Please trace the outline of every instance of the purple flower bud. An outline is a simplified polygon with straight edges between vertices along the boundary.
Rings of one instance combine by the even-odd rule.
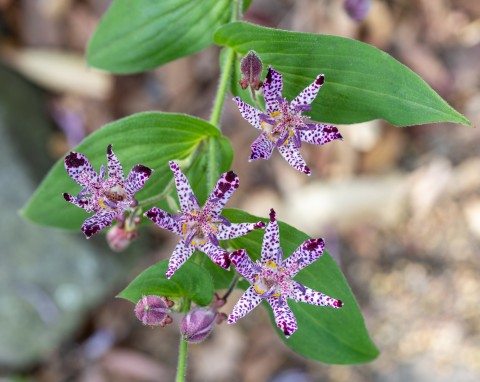
[[[226,315],[219,313],[213,307],[194,307],[186,314],[182,320],[181,327],[181,333],[185,340],[190,343],[200,343],[208,337],[217,323],[219,323],[226,318]]]
[[[259,90],[262,85],[262,81],[260,79],[263,67],[262,62],[260,58],[255,51],[251,50],[241,61],[241,70],[242,78],[239,82],[243,90],[250,86],[255,90]]]
[[[362,21],[367,15],[370,9],[371,4],[371,0],[346,0],[343,6],[348,15],[355,21]]]
[[[143,322],[144,325],[157,326],[163,327],[172,322],[172,318],[167,314],[171,312],[169,308],[173,306],[173,302],[162,296],[162,297],[150,295],[151,296],[145,296],[140,299],[135,308],[135,313],[138,319]]]
[[[126,227],[124,223],[119,223],[113,227],[107,232],[106,236],[107,242],[109,246],[112,250],[116,252],[120,252],[129,246],[130,242],[139,237],[139,232],[135,228],[135,224],[131,227]]]

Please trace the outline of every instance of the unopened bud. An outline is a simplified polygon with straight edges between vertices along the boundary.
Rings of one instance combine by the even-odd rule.
[[[151,295],[142,297],[138,302],[135,308],[135,313],[138,319],[145,325],[155,326],[159,326],[163,327],[172,322],[172,318],[168,314],[170,313],[170,309],[174,303],[165,297]]]
[[[370,9],[371,4],[371,0],[345,0],[343,7],[347,13],[353,20],[358,21],[362,21],[367,15]]]
[[[139,237],[139,233],[136,228],[140,220],[139,216],[134,219],[131,223],[126,221],[120,222],[109,230],[106,235],[107,242],[109,246],[112,250],[116,252],[120,252],[129,246],[131,241]]]
[[[218,313],[214,308],[208,307],[194,307],[183,318],[181,326],[181,333],[186,342],[193,343],[200,343],[208,337],[217,323],[222,321],[227,317],[222,313]]]
[[[255,51],[251,50],[241,61],[241,65],[240,66],[241,70],[242,78],[239,82],[242,88],[242,89],[246,89],[249,85],[253,90],[259,90],[262,85],[260,78],[262,71],[263,66],[260,58]]]

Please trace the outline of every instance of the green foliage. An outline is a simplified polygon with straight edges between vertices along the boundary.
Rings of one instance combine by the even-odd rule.
[[[168,260],[164,260],[148,268],[133,280],[117,297],[126,299],[136,303],[145,295],[152,295],[165,296],[170,298],[181,297],[190,299],[199,305],[206,306],[212,301],[214,293],[213,284],[208,272],[196,264],[190,261],[182,265],[169,280],[166,278],[165,273],[168,267]]]
[[[340,124],[356,123],[381,118],[397,126],[402,126],[438,122],[450,122],[470,125],[469,121],[451,107],[416,74],[408,68],[387,54],[370,45],[350,39],[334,36],[292,32],[267,28],[240,22],[236,22],[221,27],[214,35],[216,44],[229,46],[242,56],[250,50],[255,50],[260,56],[264,64],[264,73],[269,65],[283,74],[284,84],[284,95],[288,100],[292,99],[321,73],[325,73],[325,84],[312,105],[313,109],[310,114],[314,120]],[[248,91],[243,91],[235,82],[231,92],[242,97],[246,102],[250,102]],[[236,64],[236,79],[240,78],[238,62]]]
[[[87,58],[89,65],[115,73],[129,73],[145,71],[182,57],[195,53],[205,48],[213,43],[213,32],[218,27],[228,21],[230,16],[231,0],[164,0],[160,1],[144,0],[114,0],[110,6],[97,28],[89,44],[87,52]]]
[[[84,153],[98,172],[102,164],[106,165],[106,147],[111,144],[123,167],[125,176],[135,164],[140,163],[155,170],[143,188],[136,196],[139,201],[161,193],[173,179],[173,175],[168,166],[168,161],[190,159],[190,163],[185,172],[200,202],[204,201],[213,189],[205,181],[205,173],[217,180],[220,174],[230,169],[233,153],[230,142],[220,134],[219,130],[203,120],[188,115],[151,112],[136,114],[109,124],[93,133],[72,151]],[[65,201],[62,196],[63,191],[77,196],[81,188],[68,176],[61,158],[53,167],[21,212],[26,217],[35,223],[67,229],[79,229],[82,223],[88,216],[85,211]],[[176,198],[175,186],[171,188],[171,194]]]
[[[326,363],[339,364],[351,364],[371,361],[378,356],[378,351],[370,339],[362,316],[356,301],[341,271],[330,255],[325,251],[321,258],[301,271],[295,279],[313,289],[342,300],[344,306],[340,309],[334,309],[326,307],[319,307],[303,303],[296,303],[290,300],[289,305],[294,313],[298,323],[298,329],[288,340],[277,327],[277,334],[286,344],[296,352],[308,358]],[[309,238],[306,234],[284,223],[279,222],[280,232],[280,239],[285,258],[289,256],[301,243]],[[253,261],[260,259],[263,230],[255,230],[245,236],[228,241],[235,249],[245,248]],[[232,222],[257,222],[259,218],[238,210],[224,210],[224,215]],[[272,314],[272,324],[276,327]]]

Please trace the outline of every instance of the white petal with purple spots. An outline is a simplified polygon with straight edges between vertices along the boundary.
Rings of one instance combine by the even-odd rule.
[[[156,207],[153,207],[143,215],[154,222],[158,226],[161,228],[166,229],[178,235],[182,235],[182,228],[173,215]]]
[[[218,240],[225,240],[239,237],[245,235],[255,229],[264,228],[266,223],[260,222],[256,223],[233,223],[229,226],[224,224],[219,226],[217,236]]]
[[[152,174],[152,170],[149,168],[140,164],[137,164],[132,168],[125,181],[124,188],[126,192],[132,196],[141,189]]]
[[[293,313],[288,305],[285,295],[278,297],[269,297],[267,300],[272,308],[276,324],[280,328],[287,338],[291,336],[297,329],[297,322]]]
[[[275,212],[272,208],[270,211],[270,221],[266,227],[264,236],[262,244],[262,263],[264,264],[271,261],[277,264],[277,255],[279,251],[280,247],[280,242],[279,227],[275,217]]]
[[[318,306],[326,306],[335,308],[339,308],[343,306],[342,300],[338,300],[328,296],[320,292],[313,290],[310,288],[302,286],[303,287],[294,287],[294,295],[288,296],[298,302],[302,302]]]
[[[214,245],[209,241],[205,242],[207,243],[201,244],[196,244],[196,248],[201,251],[208,255],[213,262],[218,265],[225,269],[229,269],[231,263],[228,252],[222,248]]]
[[[343,138],[336,127],[330,125],[322,124],[307,124],[311,128],[303,130],[303,129],[299,130],[301,140],[308,143],[322,145],[329,142],[333,140],[339,139],[343,140]]]
[[[120,162],[115,154],[112,149],[112,145],[107,146],[107,155],[108,173],[108,177],[118,182],[120,182],[124,180],[124,176],[122,167],[120,163]]]
[[[287,161],[291,166],[300,171],[308,175],[311,175],[311,170],[307,166],[304,160],[299,151],[295,146],[293,140],[289,140],[285,145],[278,147],[278,149],[281,154]]]
[[[308,105],[312,103],[315,99],[318,93],[324,82],[324,74],[320,74],[316,77],[315,81],[305,88],[291,103],[291,107],[294,108],[299,105]]]
[[[82,153],[72,152],[65,158],[64,162],[65,168],[70,177],[82,187],[87,187],[94,183],[99,183],[99,177],[97,173],[96,173],[88,159]]]
[[[270,114],[278,110],[278,98],[282,97],[283,85],[283,80],[282,75],[271,67],[269,67],[263,86],[263,92],[266,106],[267,114]]]
[[[239,186],[239,178],[232,170],[221,175],[214,189],[208,199],[206,203],[204,208],[206,212],[214,218],[220,214],[228,200]]]
[[[251,155],[249,161],[260,159],[268,160],[271,156],[272,153],[275,146],[273,142],[268,138],[265,132],[262,132],[251,145]]]
[[[104,228],[110,226],[115,218],[117,217],[117,212],[113,211],[102,210],[85,220],[82,226],[82,230],[86,237],[89,238]]]
[[[228,318],[228,323],[231,324],[235,323],[237,320],[243,317],[256,307],[262,300],[262,297],[256,293],[253,287],[251,285],[245,292],[239,300],[234,307],[232,312]]]
[[[241,100],[240,97],[236,97],[232,99],[236,102],[240,112],[243,118],[253,126],[257,128],[257,129],[261,129],[262,128],[261,123],[259,116],[259,114],[262,112],[257,109],[246,103]]]
[[[248,281],[253,284],[255,281],[255,277],[258,273],[256,266],[251,260],[248,255],[245,249],[240,249],[230,254],[231,261],[235,266],[236,270]]]
[[[190,206],[191,200],[190,202],[191,195],[194,195],[192,189],[188,180],[185,176],[180,169],[179,165],[173,161],[169,161],[169,165],[171,169],[174,173],[174,177],[178,196],[179,201],[182,211],[190,211]]]
[[[315,261],[322,256],[324,249],[325,244],[323,238],[317,239],[308,239],[303,243],[283,262],[283,266],[286,270],[286,272],[290,277],[294,277],[298,272]]]
[[[182,239],[177,245],[174,250],[169,262],[168,268],[166,272],[166,277],[169,279],[182,264],[185,263],[194,252],[195,250],[194,246],[188,245],[186,246]]]

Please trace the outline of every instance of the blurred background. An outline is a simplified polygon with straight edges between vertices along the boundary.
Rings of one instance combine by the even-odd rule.
[[[243,183],[227,206],[241,208],[263,217],[271,206],[277,210],[279,218],[315,237],[325,237],[328,251],[337,259],[357,298],[372,337],[382,354],[369,365],[333,366],[312,362],[295,354],[276,337],[265,310],[258,309],[234,326],[220,325],[203,344],[189,346],[189,381],[301,382],[328,381],[392,382],[409,381],[480,381],[480,129],[444,124],[396,128],[381,121],[338,127],[346,140],[320,147],[304,145],[301,150],[314,173],[308,178],[290,168],[276,152],[271,160],[248,163],[249,147],[258,134],[242,119],[233,102],[227,100],[221,126],[236,148],[233,168]],[[175,377],[179,316],[166,329],[145,328],[133,315],[133,304],[113,297],[146,267],[170,256],[177,237],[148,226],[141,230],[142,237],[123,253],[113,253],[101,234],[87,242],[81,234],[33,226],[17,214],[53,163],[86,136],[106,123],[139,111],[152,110],[189,113],[208,120],[218,76],[218,50],[215,46],[142,75],[115,76],[86,67],[84,49],[109,0],[0,0],[0,198],[2,209],[0,225],[0,381],[121,381],[171,381]],[[444,98],[478,127],[480,123],[480,2],[471,0],[373,0],[367,17],[361,22],[350,19],[339,0],[254,0],[244,18],[259,25],[355,38],[385,50],[424,78]],[[224,310],[228,314],[241,292],[237,292]]]

